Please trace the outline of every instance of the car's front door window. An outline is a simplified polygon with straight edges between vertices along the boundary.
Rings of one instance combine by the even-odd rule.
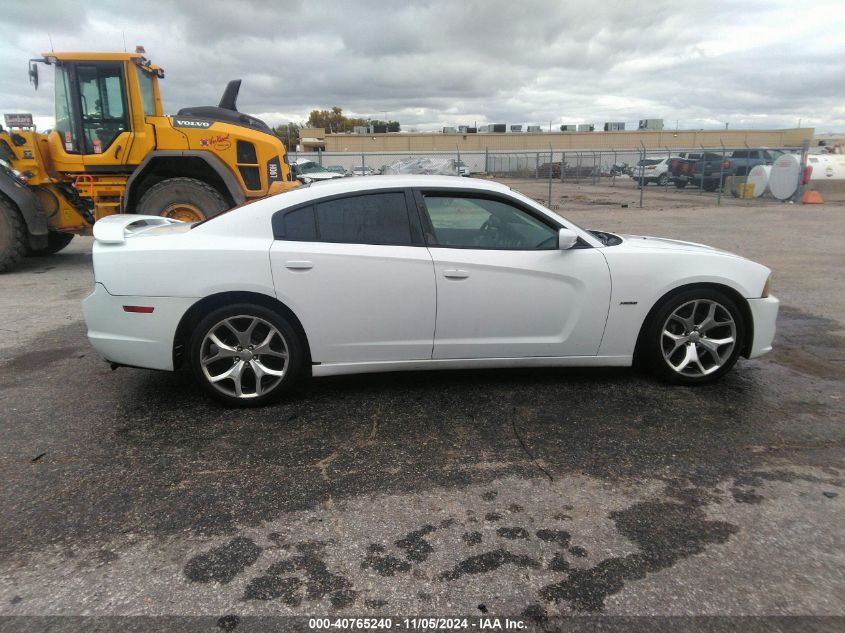
[[[451,248],[498,249],[515,250],[550,250],[557,248],[557,230],[540,221],[519,208],[497,199],[467,195],[453,195],[425,194],[425,202],[436,246]]]

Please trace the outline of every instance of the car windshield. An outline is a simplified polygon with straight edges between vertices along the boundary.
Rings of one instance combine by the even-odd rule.
[[[640,166],[644,166],[655,165],[661,162],[661,159],[646,159],[639,161],[637,165]]]

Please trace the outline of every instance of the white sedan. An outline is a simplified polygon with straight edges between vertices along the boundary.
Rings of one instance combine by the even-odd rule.
[[[325,168],[313,161],[304,158],[300,158],[291,163],[291,168],[295,176],[300,182],[307,183],[324,180],[343,178],[346,174]]]
[[[688,385],[708,383],[727,373],[740,355],[751,359],[771,350],[779,301],[768,293],[770,269],[739,256],[694,243],[584,230],[525,196],[497,183],[445,176],[383,176],[316,183],[251,203],[195,225],[153,216],[117,215],[98,221],[94,228],[95,289],[83,305],[90,343],[112,364],[166,370],[189,367],[200,385],[213,396],[233,405],[262,405],[290,391],[301,377],[404,370],[505,367],[630,366],[636,360],[670,382]]]

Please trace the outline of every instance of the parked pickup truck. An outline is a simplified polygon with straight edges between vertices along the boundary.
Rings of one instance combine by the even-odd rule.
[[[771,165],[782,152],[776,150],[758,149],[734,150],[725,157],[720,153],[711,152],[695,153],[682,153],[670,159],[669,170],[670,176],[677,188],[685,188],[689,183],[700,186],[707,191],[714,191],[730,176],[746,176],[754,166],[763,164]]]

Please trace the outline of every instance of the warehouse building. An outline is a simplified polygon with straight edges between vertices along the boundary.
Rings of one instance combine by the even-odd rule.
[[[589,131],[498,133],[466,133],[462,132],[436,133],[336,134],[327,134],[322,128],[302,128],[300,135],[301,151],[352,152],[412,152],[435,151],[523,151],[552,149],[557,150],[620,150],[663,149],[741,147],[800,147],[805,140],[812,141],[814,137],[814,128],[798,128],[763,130],[716,129],[712,130],[683,130]]]

